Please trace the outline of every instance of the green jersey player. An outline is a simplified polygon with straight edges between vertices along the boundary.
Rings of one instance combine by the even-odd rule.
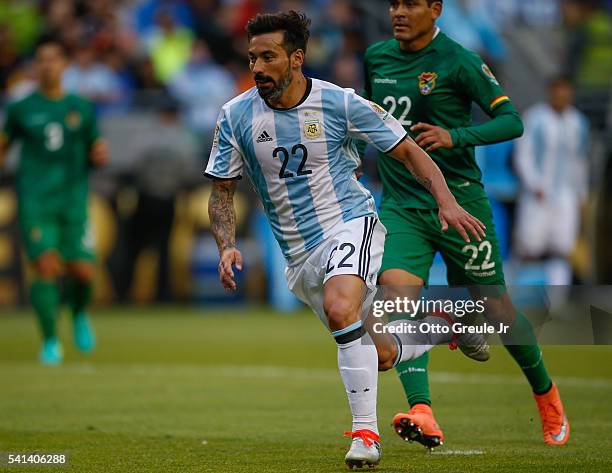
[[[57,280],[64,272],[67,277],[68,300],[73,314],[75,343],[82,352],[93,350],[95,342],[94,335],[84,310],[91,297],[93,273],[91,236],[88,231],[87,206],[89,169],[106,163],[108,154],[106,145],[99,137],[94,108],[89,102],[75,95],[67,94],[62,89],[62,74],[66,64],[65,52],[59,43],[45,42],[37,48],[35,61],[39,80],[39,89],[31,94],[7,107],[5,124],[0,138],[0,163],[4,161],[6,152],[12,142],[21,142],[21,149],[16,177],[16,190],[18,201],[18,217],[22,240],[35,274],[30,290],[30,298],[41,326],[43,339],[40,361],[46,364],[56,364],[62,361],[62,350],[56,334],[56,320],[60,298]]]
[[[545,441],[550,444],[564,444],[569,436],[569,427],[557,389],[547,373],[530,323],[514,306],[503,288],[505,283],[499,246],[495,233],[491,210],[474,156],[474,147],[516,138],[522,134],[523,126],[519,115],[489,68],[480,57],[449,38],[435,26],[435,22],[442,12],[442,0],[391,0],[389,11],[395,38],[371,45],[365,55],[365,97],[383,105],[398,119],[419,145],[429,153],[441,169],[452,192],[460,204],[487,226],[487,237],[476,244],[468,243],[455,231],[442,232],[436,218],[436,204],[405,168],[383,154],[379,155],[379,169],[384,188],[380,217],[388,230],[379,282],[398,292],[395,296],[417,298],[421,287],[426,284],[435,253],[440,250],[448,268],[447,277],[450,285],[472,286],[473,295],[478,292],[477,285],[495,285],[502,288],[487,300],[487,318],[511,323],[513,335],[503,338],[506,348],[522,369],[532,388],[541,416]],[[395,430],[407,440],[416,440],[430,447],[440,444],[444,437],[431,412],[427,370],[428,358],[426,354],[419,359],[400,364],[397,369],[411,406],[410,412],[398,414],[394,420]],[[481,125],[471,124],[471,108],[473,101],[492,119]]]

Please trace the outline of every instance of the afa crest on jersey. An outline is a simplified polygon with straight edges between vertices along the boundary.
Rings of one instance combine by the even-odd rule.
[[[419,89],[422,95],[428,95],[432,93],[436,86],[436,81],[438,77],[438,74],[434,72],[424,72],[419,75]]]
[[[306,138],[311,139],[315,139],[321,136],[322,132],[322,126],[320,122],[317,118],[313,118],[305,121],[304,124],[304,134]]]

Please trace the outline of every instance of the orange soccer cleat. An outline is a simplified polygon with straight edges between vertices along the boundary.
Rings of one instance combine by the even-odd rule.
[[[393,428],[400,437],[409,442],[417,441],[430,450],[443,444],[444,436],[433,415],[431,407],[426,404],[416,404],[410,408],[409,413],[398,413],[393,420]]]
[[[570,426],[564,410],[557,386],[553,383],[551,388],[547,393],[539,395],[534,394],[541,420],[544,439],[547,444],[552,445],[563,445],[567,443],[570,435]]]

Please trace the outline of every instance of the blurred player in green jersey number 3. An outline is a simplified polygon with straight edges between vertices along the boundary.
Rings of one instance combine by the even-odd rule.
[[[417,298],[421,287],[426,283],[436,251],[440,251],[448,267],[447,278],[450,285],[473,286],[472,294],[477,297],[476,285],[497,285],[503,288],[505,283],[499,247],[495,234],[491,210],[474,156],[474,147],[520,137],[523,128],[520,116],[488,67],[477,54],[467,50],[440,31],[435,24],[443,10],[443,0],[391,0],[389,10],[394,38],[371,45],[365,55],[365,97],[383,105],[409,130],[418,144],[429,153],[441,169],[452,192],[462,206],[487,226],[487,237],[477,244],[467,244],[455,231],[441,232],[435,213],[436,203],[401,164],[381,153],[379,160],[379,169],[384,191],[379,217],[388,230],[379,282],[394,288],[395,296]],[[487,318],[512,323],[512,334],[503,338],[507,350],[521,368],[532,388],[539,411],[546,443],[553,445],[565,444],[569,436],[569,427],[557,388],[548,375],[530,322],[516,309],[503,289],[487,301]],[[398,434],[408,440],[416,440],[429,447],[437,446],[444,437],[433,416],[429,391],[427,353],[418,359],[404,362],[396,367],[411,407],[409,413],[399,413],[392,422]],[[492,120],[474,127],[471,122],[471,104],[475,101]]]
[[[62,88],[62,76],[67,60],[63,47],[57,42],[47,41],[37,47],[35,60],[39,82],[38,90],[8,106],[4,128],[0,138],[0,163],[4,162],[6,152],[12,142],[20,141],[22,146],[16,178],[19,223],[22,239],[28,258],[33,265],[35,276],[31,285],[30,298],[39,320],[43,338],[40,361],[45,364],[59,364],[62,360],[62,349],[56,334],[56,320],[60,302],[58,278],[66,273],[67,300],[73,314],[74,341],[78,349],[85,353],[94,349],[95,337],[85,311],[92,294],[93,264],[92,237],[89,231],[87,213],[89,169],[106,163],[108,156],[107,146],[99,137],[94,106],[76,95],[66,94]]]

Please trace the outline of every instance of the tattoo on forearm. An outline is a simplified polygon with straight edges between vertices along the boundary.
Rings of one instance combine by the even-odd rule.
[[[233,202],[233,198],[236,185],[235,181],[214,181],[213,188],[208,204],[208,209],[211,225],[211,229],[217,244],[220,253],[224,250],[235,246],[236,217]]]
[[[415,170],[411,170],[410,172],[417,181],[420,184],[429,191],[431,191],[432,185],[432,179],[428,177],[420,175]]]
[[[422,175],[416,168],[415,164],[409,160],[403,162],[405,166],[415,179],[420,184],[426,189],[431,192],[433,181],[430,177]]]

